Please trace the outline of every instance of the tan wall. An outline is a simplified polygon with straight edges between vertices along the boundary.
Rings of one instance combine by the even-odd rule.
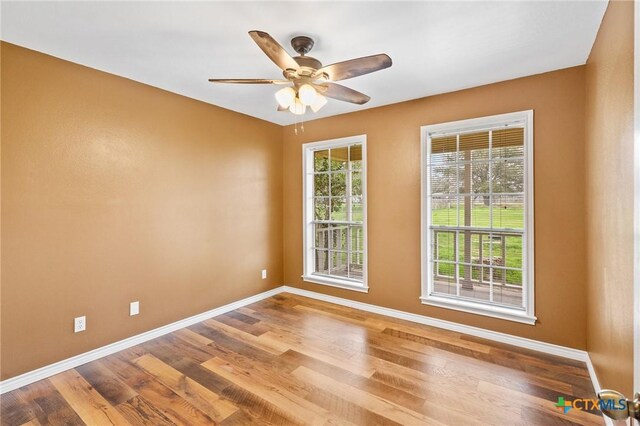
[[[2,42],[1,110],[2,174],[2,336],[1,347],[3,379],[272,288],[282,283],[282,127]],[[77,334],[72,333],[73,317],[87,315],[88,331]],[[128,317],[129,301],[141,301],[141,315]],[[261,280],[260,269],[269,269],[269,279]]]
[[[305,132],[295,136],[291,127],[284,130],[284,235],[285,283],[306,289],[406,311],[581,349],[586,347],[585,313],[584,222],[584,161],[583,154],[584,132],[584,67],[564,70],[314,121],[305,124]],[[419,300],[420,284],[420,126],[430,124],[524,110],[534,109],[535,155],[535,210],[536,314],[540,321],[534,326],[422,305]],[[365,294],[302,282],[302,232],[301,143],[323,140],[367,133],[368,183],[369,294]]]
[[[633,3],[613,1],[609,5],[586,67],[586,192],[588,323],[587,346],[602,387],[618,389],[628,396],[632,395],[633,347],[633,109]]]

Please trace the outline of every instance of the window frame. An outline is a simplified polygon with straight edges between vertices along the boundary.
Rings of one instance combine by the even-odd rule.
[[[445,308],[533,325],[536,323],[535,311],[534,214],[534,132],[533,110],[522,111],[443,123],[421,126],[421,133],[421,286],[421,295],[420,299],[423,304]],[[427,168],[431,153],[431,134],[462,133],[494,129],[499,126],[515,123],[524,123],[524,205],[522,285],[523,308],[513,308],[459,298],[455,296],[432,294],[433,284],[433,272],[430,260],[431,234],[431,223],[430,174]]]
[[[303,185],[302,189],[303,205],[303,272],[302,279],[307,282],[356,291],[368,293],[368,271],[367,206],[368,202],[367,195],[367,163],[366,134],[302,144]],[[313,187],[314,183],[313,176],[313,152],[326,149],[335,149],[355,144],[360,144],[362,148],[362,164],[361,171],[362,202],[363,262],[362,281],[340,277],[315,273],[313,250],[314,235],[312,230],[314,218],[313,200],[314,196]]]

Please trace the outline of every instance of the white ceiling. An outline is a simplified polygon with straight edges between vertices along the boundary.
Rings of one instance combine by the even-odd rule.
[[[579,65],[585,63],[607,5],[607,1],[415,2],[162,2],[3,2],[1,6],[1,39],[9,42],[279,124],[293,124],[294,115],[276,111],[274,96],[278,86],[235,85],[212,85],[207,78],[281,78],[281,72],[254,43],[246,32],[256,29],[268,32],[293,54],[289,41],[295,35],[311,35],[317,44],[310,54],[326,64],[378,53],[386,53],[394,60],[391,68],[340,83],[370,95],[372,100],[362,107],[332,100],[317,114],[308,113],[305,119],[319,118]]]

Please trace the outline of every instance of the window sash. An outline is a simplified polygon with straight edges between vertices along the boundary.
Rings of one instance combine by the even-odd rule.
[[[366,136],[359,136],[351,138],[303,145],[303,164],[305,208],[304,249],[304,269],[303,280],[353,289],[360,291],[367,289],[366,280]],[[339,170],[315,170],[315,152],[339,149],[349,148],[349,157],[344,167]],[[317,219],[314,206],[318,200],[327,202],[328,219]],[[333,178],[339,174],[344,174],[344,194],[332,190]],[[361,145],[362,153],[358,166],[354,166],[351,146]],[[327,241],[317,245],[316,236],[320,225],[326,225]],[[316,191],[316,176],[326,176],[326,188]],[[345,204],[339,211],[334,213],[329,203],[337,198]],[[361,193],[353,195],[354,179],[360,178]],[[319,269],[315,263],[319,252],[324,257],[325,267]],[[340,234],[341,242],[336,244],[334,241],[336,228]],[[335,266],[334,262],[339,259],[344,261],[342,265]],[[333,151],[329,151],[329,164],[333,164],[331,157]],[[354,259],[362,263],[351,264]],[[359,236],[353,236],[357,232]]]
[[[423,126],[422,131],[422,252],[422,297],[423,303],[503,318],[531,324],[535,323],[533,297],[533,237],[532,136],[533,130],[532,111],[516,113],[431,126]],[[479,233],[484,235],[501,236],[503,243],[509,235],[520,237],[521,258],[516,267],[507,265],[507,252],[505,248],[496,249],[503,265],[494,264],[494,254],[489,254],[489,264],[479,264],[468,260],[473,247],[468,238]],[[518,179],[518,164],[523,168],[522,183],[523,191],[499,192],[494,190],[510,189],[514,182],[494,188],[494,168],[496,164],[513,164],[506,172],[513,173]],[[474,272],[479,271],[481,282],[485,270],[489,271],[489,295],[486,301],[480,297],[466,297],[460,292],[463,285],[461,278],[464,269],[464,283],[474,282]],[[461,182],[465,167],[484,164],[488,191],[474,193],[468,182],[463,189]],[[433,245],[433,232],[455,232],[453,247],[448,247],[444,257],[453,255],[453,259],[442,259],[436,252],[438,246]],[[501,209],[494,222],[494,207],[514,202],[522,206],[522,228],[507,227],[516,219],[515,225],[520,225],[518,216],[503,215]],[[483,205],[474,197],[489,197],[488,212],[488,227],[481,221],[479,226],[465,225],[461,219],[473,220],[475,225],[474,211]],[[509,302],[505,304],[503,293],[494,300],[494,287],[522,289],[521,304],[515,306]],[[493,133],[519,135],[517,130],[502,132],[506,128],[522,128],[522,155],[508,156],[520,152],[517,140],[499,140],[494,154]],[[453,211],[437,221],[446,223],[434,225],[432,221],[434,213],[432,206],[434,199],[444,203]],[[465,142],[465,148],[472,146],[482,154],[474,160],[470,149],[466,155],[460,149],[462,135],[485,132],[489,135],[470,136],[474,142]],[[432,138],[449,138],[441,142],[442,152],[431,152],[431,142]],[[441,289],[455,286],[455,294],[447,294],[436,291],[436,277],[444,277],[437,286]],[[440,178],[439,192],[432,192],[433,178]],[[471,244],[463,254],[460,240],[467,238],[462,244]],[[446,265],[443,276],[439,265]],[[469,216],[465,216],[464,207],[469,208]],[[494,272],[501,278],[494,282]],[[472,203],[465,206],[465,197]],[[489,243],[489,250],[493,250],[493,243]],[[435,161],[432,155],[441,155]],[[522,284],[512,284],[519,279]],[[510,276],[512,282],[506,282]]]

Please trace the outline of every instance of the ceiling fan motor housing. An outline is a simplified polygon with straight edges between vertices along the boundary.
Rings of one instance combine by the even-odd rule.
[[[303,56],[307,54],[313,48],[314,44],[313,39],[307,36],[298,36],[291,39],[291,44],[294,49],[298,54]]]

